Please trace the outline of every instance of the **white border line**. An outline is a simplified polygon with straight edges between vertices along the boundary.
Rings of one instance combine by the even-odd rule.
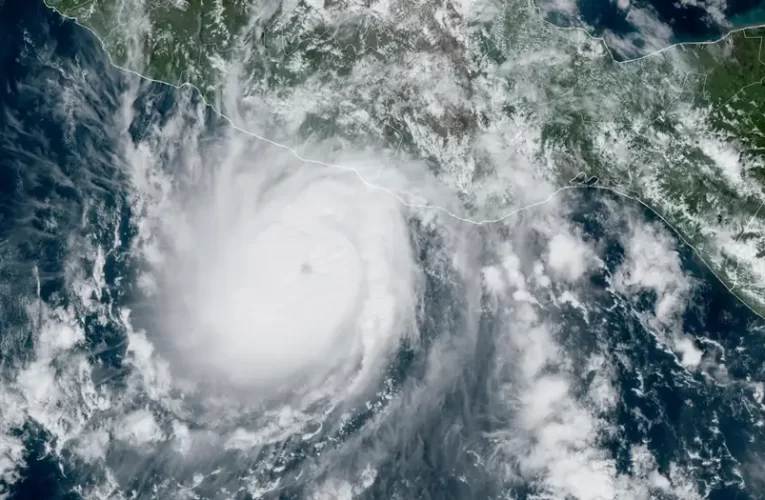
[[[527,210],[546,204],[565,191],[575,189],[596,189],[605,190],[639,203],[663,221],[696,256],[730,293],[734,296],[758,317],[765,319],[765,316],[753,308],[744,298],[734,291],[737,282],[730,287],[704,258],[701,252],[686,239],[680,231],[655,209],[640,199],[611,187],[592,185],[570,185],[559,188],[543,200],[512,210],[497,218],[476,220],[462,217],[438,205],[408,203],[397,194],[383,187],[371,183],[365,179],[357,169],[350,167],[304,158],[290,147],[239,127],[228,117],[207,101],[202,91],[193,84],[186,82],[176,85],[165,81],[153,79],[135,71],[116,64],[102,39],[93,29],[79,22],[77,18],[64,14],[44,0],[44,5],[62,17],[91,32],[101,44],[102,48],[108,59],[110,65],[117,69],[134,75],[146,81],[166,85],[176,89],[189,87],[197,91],[204,104],[229,123],[233,129],[287,151],[301,162],[335,168],[347,172],[353,172],[366,187],[387,193],[408,208],[413,208],[439,211],[459,221],[479,226],[498,223]],[[583,32],[589,37],[601,42],[615,64],[627,64],[660,54],[667,50],[686,45],[712,45],[727,39],[730,35],[750,29],[763,28],[765,24],[743,27],[732,30],[713,41],[685,42],[674,44],[637,58],[617,62],[604,38],[590,34],[584,27],[559,27],[544,19],[538,6],[532,0],[528,0],[532,8],[537,11],[541,22],[556,29],[563,30],[578,30]],[[582,176],[581,172],[568,182],[573,182]],[[585,176],[585,182],[592,181]]]

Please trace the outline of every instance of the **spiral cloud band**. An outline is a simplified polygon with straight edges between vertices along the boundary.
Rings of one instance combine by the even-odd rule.
[[[177,245],[172,270],[174,313],[165,329],[176,364],[183,366],[187,375],[219,379],[238,387],[264,390],[285,389],[320,390],[338,397],[335,382],[346,390],[361,389],[402,337],[414,333],[417,278],[404,206],[388,194],[365,186],[356,176],[327,167],[302,164],[286,152],[272,151],[254,156],[231,149],[213,176],[184,203],[192,208],[182,245]]]

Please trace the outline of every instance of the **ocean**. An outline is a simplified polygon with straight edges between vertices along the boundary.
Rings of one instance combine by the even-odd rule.
[[[634,52],[626,53],[612,47],[618,60],[627,60],[655,51],[663,46],[680,43],[712,41],[718,39],[731,30],[765,23],[765,8],[760,0],[739,0],[719,3],[715,2],[672,2],[659,0],[622,2],[607,0],[578,0],[576,4],[577,8],[574,12],[559,11],[555,3],[540,2],[550,21],[560,26],[585,26],[590,33],[596,36],[602,36],[606,33],[616,38],[636,37],[636,46]],[[657,26],[665,27],[670,32],[669,36],[654,43],[642,35],[654,30],[662,32]],[[634,16],[635,12],[644,12],[645,16]]]
[[[577,288],[578,300],[563,301],[538,314],[551,324],[564,359],[541,370],[551,377],[562,372],[576,374],[569,382],[573,400],[542,437],[562,433],[587,410],[598,414],[598,452],[589,452],[590,441],[575,442],[570,449],[552,450],[567,459],[577,445],[589,461],[612,467],[614,477],[646,477],[660,492],[667,482],[682,486],[687,470],[697,474],[687,483],[711,500],[764,498],[765,430],[756,382],[765,379],[765,321],[734,296],[684,242],[648,208],[605,190],[589,187],[560,194],[566,222],[603,257]],[[122,156],[112,130],[128,78],[110,64],[95,36],[36,1],[0,0],[0,343],[0,373],[11,378],[18,363],[33,363],[31,352],[39,324],[34,305],[39,302],[78,309],[85,334],[82,346],[97,386],[114,394],[128,393],[127,331],[119,319],[77,307],[76,292],[68,289],[67,267],[79,250],[85,260],[87,243],[128,249],[137,236]],[[415,260],[425,270],[419,328],[424,342],[416,348],[401,343],[388,367],[388,391],[378,390],[376,403],[345,410],[342,433],[329,422],[314,431],[321,440],[315,447],[311,436],[292,436],[262,446],[282,464],[261,466],[280,487],[263,491],[261,498],[304,499],[312,486],[300,468],[327,455],[340,457],[329,465],[307,470],[323,480],[342,464],[339,474],[365,467],[356,457],[374,457],[377,469],[356,497],[371,499],[410,498],[436,499],[545,498],[548,486],[530,476],[499,477],[497,470],[537,459],[534,436],[527,444],[509,422],[525,396],[514,379],[503,386],[491,377],[524,364],[520,356],[548,356],[532,339],[506,354],[499,340],[525,329],[492,308],[497,297],[480,296],[481,307],[471,309],[462,295],[470,292],[443,257],[442,235],[411,222],[410,230],[420,238]],[[104,498],[193,498],[214,498],[232,484],[241,485],[270,455],[251,456],[240,450],[227,450],[219,463],[201,457],[177,462],[169,444],[150,449],[117,443],[116,430],[108,433],[105,456],[89,461],[57,440],[43,414],[30,411],[8,434],[23,441],[23,468],[12,485],[0,479],[0,494],[14,499],[77,499],[101,490]],[[702,358],[688,369],[668,345],[669,327],[648,319],[655,312],[662,290],[616,291],[615,283],[630,255],[624,236],[638,226],[668,237],[690,291],[685,295],[676,327]],[[109,307],[124,306],[139,312],[156,307],[139,300],[137,264],[129,252],[112,251],[104,257],[103,293],[92,300]],[[155,83],[142,85],[129,133],[136,140],[145,135],[191,92]],[[545,252],[547,236],[533,226],[534,214],[517,227],[500,225],[468,232],[481,250],[476,275],[499,259],[489,241],[521,238],[540,255]],[[700,9],[657,2],[653,7],[664,21],[676,27],[676,41],[715,38],[723,28],[705,24]],[[620,12],[608,1],[582,3],[582,18],[597,29],[629,30]],[[472,349],[448,351],[461,337],[439,344],[446,332],[474,313],[478,318]],[[432,365],[456,366],[454,379],[432,403],[423,395]],[[602,382],[592,360],[601,360],[613,378],[615,402],[604,401],[601,415],[590,397]],[[83,410],[83,435],[119,418],[120,406]],[[233,414],[214,422],[195,420],[194,408],[182,408],[173,417],[188,419],[192,434],[230,425],[240,415]],[[755,4],[739,2],[726,10],[732,24],[757,22]],[[132,394],[135,407],[170,417],[171,409],[156,410],[151,396]],[[209,110],[203,119],[213,137],[223,126]],[[99,85],[72,89],[74,71]],[[414,403],[399,415],[389,401],[396,396]],[[515,463],[501,453],[516,445],[522,449]],[[233,489],[228,498],[255,499],[254,493]],[[535,255],[519,256],[529,275]],[[653,463],[634,458],[643,449]],[[384,421],[374,432],[364,430]],[[435,358],[436,346],[446,354]],[[510,395],[498,402],[501,390]]]

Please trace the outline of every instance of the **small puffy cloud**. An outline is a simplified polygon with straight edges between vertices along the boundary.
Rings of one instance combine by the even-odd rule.
[[[623,243],[625,248],[625,261],[614,275],[613,283],[616,290],[625,294],[632,294],[641,290],[649,290],[655,293],[654,315],[661,324],[669,324],[683,311],[692,285],[681,268],[680,256],[674,247],[675,242],[666,231],[652,224],[633,223],[630,233]]]
[[[679,253],[675,248],[676,242],[666,230],[655,224],[648,224],[632,221],[630,232],[624,239],[625,260],[614,275],[612,282],[615,290],[628,297],[635,297],[640,291],[651,291],[655,296],[652,314],[646,318],[658,334],[657,341],[677,355],[677,362],[687,369],[694,370],[701,364],[704,353],[697,345],[692,336],[683,333],[682,325],[683,321],[682,316],[691,297],[693,285],[692,279],[684,273]]]
[[[547,260],[549,267],[554,271],[556,275],[570,281],[578,280],[592,265],[593,252],[583,241],[568,233],[563,232],[554,235],[549,241],[548,245]]]
[[[687,337],[675,339],[675,350],[679,352],[681,363],[688,368],[696,368],[700,363],[703,356],[703,351],[698,348],[693,341],[693,340]]]
[[[506,289],[506,283],[503,277],[502,270],[495,266],[487,266],[482,269],[483,284],[492,295],[498,295],[504,293]]]
[[[608,47],[623,57],[633,59],[664,49],[673,44],[673,31],[671,26],[661,20],[653,9],[636,8],[632,5],[624,19],[634,27],[635,31],[625,34],[607,30],[603,33],[603,37]]]
[[[146,409],[140,409],[129,414],[121,421],[119,426],[115,429],[114,434],[117,439],[130,443],[137,446],[158,442],[163,439],[163,433],[151,412]]]

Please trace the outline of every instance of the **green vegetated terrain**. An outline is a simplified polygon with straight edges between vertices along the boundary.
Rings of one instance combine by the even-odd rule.
[[[762,221],[765,216],[763,189],[765,182],[765,66],[762,51],[765,28],[751,28],[735,32],[715,44],[691,45],[681,49],[695,65],[698,75],[693,75],[695,88],[693,105],[700,110],[699,119],[704,120],[710,135],[729,147],[728,158],[715,162],[701,148],[697,148],[698,164],[691,164],[674,182],[684,186],[685,197],[697,214],[705,214],[708,226],[722,226],[734,233],[736,241],[748,243],[755,250],[747,260],[733,253],[725,255],[719,271],[727,284],[741,291],[748,285],[758,290],[755,295],[759,297],[763,290],[750,268],[762,265],[765,252],[765,235]],[[721,168],[719,163],[740,165],[741,184],[726,181],[726,174],[700,176],[696,174],[699,165]],[[748,302],[763,313],[762,300],[744,295]],[[707,244],[704,232],[700,230],[699,247]]]
[[[725,283],[756,310],[765,313],[765,213],[765,156],[765,67],[761,52],[765,29],[753,28],[735,32],[715,43],[680,45],[630,63],[616,63],[601,43],[575,30],[559,30],[543,23],[526,1],[506,4],[499,14],[467,22],[448,2],[417,5],[408,10],[395,2],[388,13],[338,0],[260,3],[256,0],[46,0],[49,6],[91,28],[101,39],[116,64],[171,84],[190,83],[201,90],[210,103],[216,101],[228,77],[236,71],[243,97],[269,98],[273,108],[287,110],[277,117],[282,129],[304,139],[338,137],[405,151],[430,162],[440,177],[462,195],[469,207],[492,202],[500,212],[509,197],[500,185],[515,178],[505,172],[508,154],[518,158],[512,165],[533,164],[538,175],[564,186],[572,179],[596,177],[601,185],[635,196],[656,210],[688,240]],[[493,147],[481,147],[489,136]],[[496,185],[486,194],[475,194]]]
[[[742,154],[751,165],[747,172],[748,177],[759,184],[765,183],[765,167],[762,163],[765,151],[765,63],[762,58],[763,40],[765,28],[752,28],[733,34],[727,43],[731,50],[722,50],[714,57],[709,50],[696,50],[699,65],[705,77],[700,95],[709,102],[713,109],[711,119],[713,126],[729,140],[740,144]]]
[[[221,61],[233,47],[234,35],[240,31],[248,21],[250,4],[247,0],[150,0],[145,2],[125,0],[48,0],[47,4],[67,16],[75,18],[81,23],[91,28],[102,40],[115,64],[140,72],[153,79],[175,84],[189,83],[206,92],[215,91],[216,82],[220,79]],[[134,56],[139,53],[143,56],[139,59]]]

